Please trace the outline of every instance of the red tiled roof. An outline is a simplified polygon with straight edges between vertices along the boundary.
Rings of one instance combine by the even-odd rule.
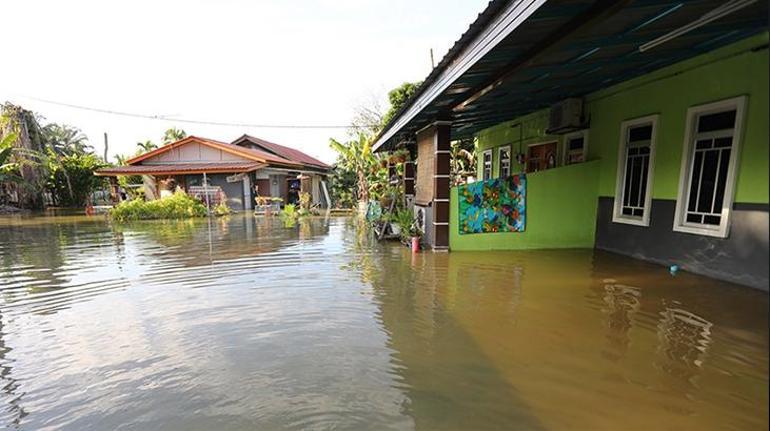
[[[195,142],[235,154],[254,161],[296,167],[302,163],[292,161],[280,156],[267,152],[218,141],[210,139],[193,136],[189,136],[181,140],[163,146],[154,150],[133,158],[127,161],[127,165],[135,165],[147,159],[171,150],[171,149],[193,142]]]
[[[96,171],[95,174],[99,176],[132,175],[167,175],[190,174],[211,173],[232,173],[249,172],[260,168],[267,165],[264,163],[249,161],[242,162],[227,162],[209,163],[205,162],[197,163],[179,163],[156,165],[133,165],[103,168]]]
[[[237,143],[247,141],[263,148],[278,156],[295,162],[314,167],[326,169],[330,168],[330,166],[298,150],[292,148],[277,144],[245,134],[232,143],[237,145]]]

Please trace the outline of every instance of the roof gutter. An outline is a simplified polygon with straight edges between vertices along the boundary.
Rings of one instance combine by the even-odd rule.
[[[377,151],[398,133],[428,105],[447,89],[454,82],[500,42],[509,35],[548,0],[516,0],[510,2],[485,29],[472,40],[453,61],[444,68],[432,82],[423,84],[425,89],[421,93],[408,107],[402,108],[400,115],[390,122],[376,140],[372,151]]]

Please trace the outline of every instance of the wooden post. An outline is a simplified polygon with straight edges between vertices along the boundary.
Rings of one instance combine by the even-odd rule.
[[[432,245],[434,250],[449,250],[449,209],[450,187],[450,162],[451,158],[450,137],[451,122],[438,122],[434,124],[433,139],[434,148],[433,169],[433,219],[432,223],[433,227],[433,243]]]

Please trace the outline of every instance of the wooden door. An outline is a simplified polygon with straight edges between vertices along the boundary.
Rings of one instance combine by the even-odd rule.
[[[557,143],[555,142],[533,145],[528,148],[526,171],[528,173],[549,169],[556,167],[557,153]]]
[[[255,179],[255,195],[263,197],[271,197],[270,181],[269,179]]]

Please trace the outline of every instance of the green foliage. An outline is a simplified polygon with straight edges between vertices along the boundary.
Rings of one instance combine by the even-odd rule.
[[[404,105],[416,92],[422,83],[421,81],[412,83],[406,81],[400,86],[388,92],[388,98],[390,103],[390,107],[383,117],[383,127],[389,123]]]
[[[203,217],[207,215],[207,211],[205,205],[198,200],[182,192],[178,192],[173,195],[162,199],[149,201],[137,200],[126,201],[122,202],[110,211],[110,215],[114,220],[121,221],[156,219],[176,219],[196,217]]]
[[[229,208],[224,200],[222,200],[214,207],[213,212],[215,216],[225,216],[230,214],[231,212],[230,208]]]
[[[356,173],[342,165],[338,163],[333,169],[329,178],[330,188],[330,198],[333,204],[338,208],[353,208],[356,203],[355,191],[356,187]]]
[[[451,149],[451,163],[450,167],[452,180],[453,185],[457,185],[466,183],[467,177],[476,177],[476,143],[474,138],[464,139],[452,142]]]
[[[378,176],[382,177],[382,166],[380,162],[380,156],[374,154],[371,150],[371,137],[363,133],[359,135],[357,140],[351,140],[345,143],[341,143],[333,139],[330,140],[330,146],[338,153],[337,168],[351,173],[355,175],[356,193],[356,201],[368,201],[370,197],[370,185],[378,180]],[[387,177],[387,172],[384,173],[385,177]]]
[[[311,215],[311,197],[310,193],[304,192],[299,192],[299,208],[298,215],[301,217]]]
[[[295,204],[286,204],[281,211],[280,216],[283,222],[285,227],[289,228],[294,226],[299,219],[299,215],[297,211],[297,208]]]
[[[42,133],[48,149],[58,156],[65,156],[79,154],[91,153],[93,150],[92,146],[88,143],[88,139],[79,129],[66,125],[62,125],[54,123],[50,123],[42,128]]]
[[[104,178],[95,176],[94,171],[105,166],[104,162],[94,154],[73,152],[67,155],[57,157],[55,154],[50,154],[46,161],[48,176],[46,187],[52,194],[56,204],[64,206],[81,207],[87,204],[92,192],[104,185]]]
[[[150,140],[146,140],[141,142],[137,142],[137,150],[136,155],[139,155],[153,150],[158,148],[157,144],[154,143]]]
[[[178,141],[187,137],[187,133],[183,130],[172,127],[172,128],[167,129],[164,133],[162,140],[163,145],[165,145]]]

